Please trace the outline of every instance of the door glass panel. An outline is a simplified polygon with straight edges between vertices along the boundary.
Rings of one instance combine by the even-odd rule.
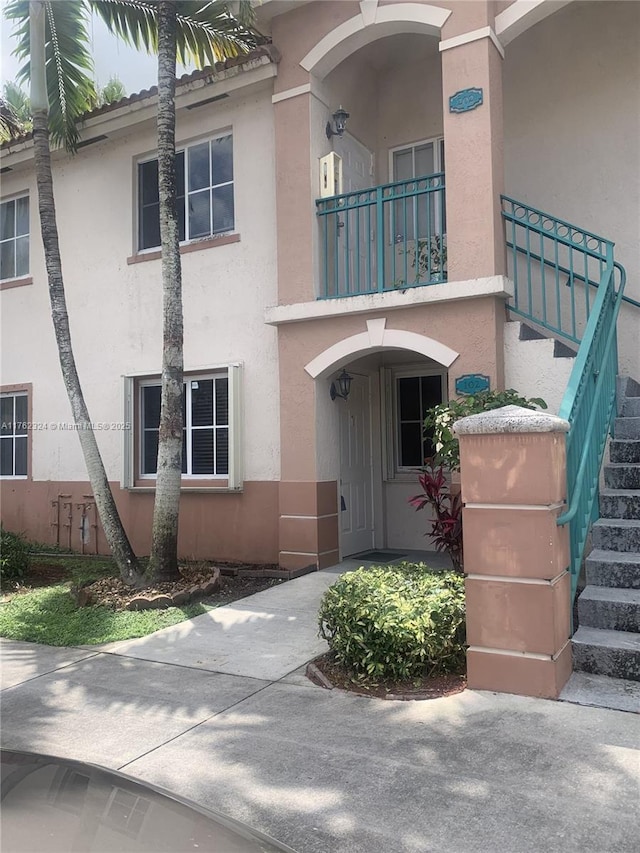
[[[393,152],[393,181],[399,181],[408,180],[413,177],[413,164],[412,149],[403,149],[405,150]]]
[[[434,159],[434,147],[433,143],[428,143],[415,148],[415,177],[433,174],[436,171]]]

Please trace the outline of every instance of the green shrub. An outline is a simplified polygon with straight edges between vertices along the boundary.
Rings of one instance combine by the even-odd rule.
[[[363,680],[397,679],[404,680],[437,674],[462,671],[465,660],[465,611],[464,580],[460,575],[450,572],[436,573],[424,564],[403,563],[395,566],[364,568],[344,574],[323,596],[319,613],[320,636],[327,640],[339,663]]]
[[[425,431],[432,433],[436,452],[432,461],[435,466],[441,465],[453,471],[460,469],[459,441],[452,429],[454,422],[466,416],[511,405],[532,409],[538,408],[547,409],[547,404],[541,398],[525,398],[512,388],[504,391],[487,391],[457,399],[453,399],[432,408],[427,411],[424,423]]]
[[[21,535],[10,532],[0,526],[0,584],[4,585],[21,580],[27,573],[29,566],[28,546],[25,540]]]

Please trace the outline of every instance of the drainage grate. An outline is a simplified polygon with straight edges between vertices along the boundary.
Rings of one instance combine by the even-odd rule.
[[[405,553],[381,550],[372,550],[353,555],[352,555],[347,559],[363,560],[369,562],[390,563],[408,555]]]

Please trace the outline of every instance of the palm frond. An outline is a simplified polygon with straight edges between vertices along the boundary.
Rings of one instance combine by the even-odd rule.
[[[49,105],[49,122],[52,141],[56,144],[63,144],[70,150],[75,151],[79,138],[76,120],[95,103],[96,97],[95,85],[90,75],[93,69],[87,26],[87,8],[84,3],[61,0],[54,2],[45,2],[46,16],[46,28],[45,41],[47,86]],[[18,42],[13,54],[26,61],[17,74],[18,83],[30,81],[30,59],[29,8],[28,0],[13,0],[5,9],[5,16],[15,22],[14,35]]]
[[[247,0],[235,4],[226,0],[211,0],[207,3],[200,0],[182,0],[177,5],[177,26],[178,30],[177,57],[182,64],[193,62],[199,67],[211,65],[220,60],[245,54],[261,42],[262,38],[253,27],[253,5]],[[157,52],[157,4],[148,0],[89,0],[89,4],[93,10],[105,23],[108,28],[133,47],[152,53]],[[231,6],[236,6],[238,17],[233,16]]]

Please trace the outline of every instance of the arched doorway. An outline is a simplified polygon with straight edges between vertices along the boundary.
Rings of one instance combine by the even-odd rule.
[[[413,550],[429,549],[424,537],[424,516],[415,516],[406,502],[416,490],[416,471],[433,452],[429,437],[424,435],[423,424],[425,410],[448,398],[448,369],[458,356],[457,352],[433,339],[415,332],[386,328],[386,318],[368,320],[366,331],[341,340],[326,349],[304,367],[317,384],[316,396],[323,428],[317,431],[318,457],[328,459],[332,456],[338,491],[338,523],[340,554],[342,558],[374,548]],[[326,393],[344,369],[352,379],[348,399]]]

